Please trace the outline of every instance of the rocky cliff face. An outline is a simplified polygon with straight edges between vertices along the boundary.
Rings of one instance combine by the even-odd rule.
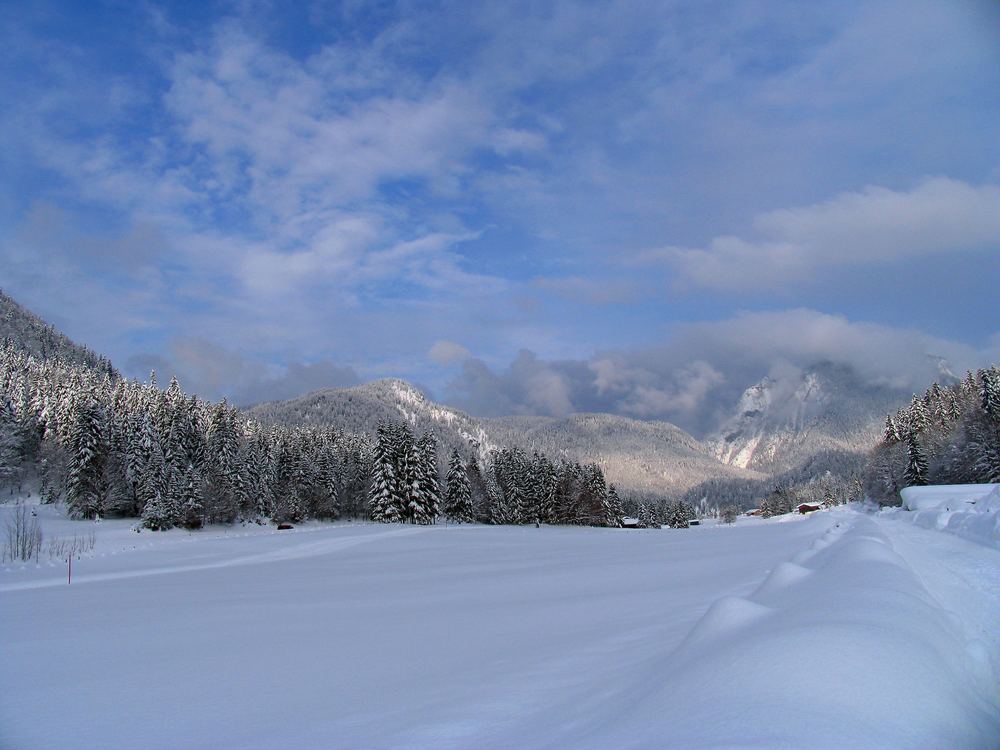
[[[771,473],[786,470],[821,451],[842,450],[863,452],[871,448],[881,431],[885,414],[898,408],[909,400],[911,393],[890,386],[866,383],[849,367],[825,363],[779,377],[767,377],[746,389],[733,414],[707,441],[714,456],[727,465]]]

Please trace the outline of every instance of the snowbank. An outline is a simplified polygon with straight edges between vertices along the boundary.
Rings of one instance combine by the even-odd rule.
[[[902,493],[906,507],[902,509],[894,508],[882,510],[882,515],[898,520],[908,521],[924,528],[941,530],[989,547],[1000,549],[1000,485],[994,484],[974,485],[948,485],[905,488]]]
[[[914,511],[936,509],[943,505],[952,510],[963,509],[963,506],[976,503],[976,501],[995,492],[1000,485],[996,484],[960,484],[958,485],[939,485],[917,486],[903,488],[900,493],[903,501],[903,507],[907,510]]]
[[[777,567],[749,597],[724,597],[713,605],[675,652],[657,661],[621,704],[622,721],[615,732],[570,743],[574,747],[825,748],[995,748],[1000,734],[1000,693],[984,644],[965,640],[961,623],[938,605],[874,520],[845,512],[840,523],[817,539],[810,549]]]

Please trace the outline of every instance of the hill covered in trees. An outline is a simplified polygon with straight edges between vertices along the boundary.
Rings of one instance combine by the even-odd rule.
[[[44,362],[50,359],[57,359],[63,362],[79,365],[106,373],[112,380],[120,376],[109,360],[82,345],[76,343],[62,333],[22,306],[0,289],[0,341],[6,341],[16,350],[31,354],[37,359]]]
[[[175,378],[162,390],[153,376],[146,384],[111,376],[108,371],[50,357],[42,360],[6,341],[0,344],[0,487],[37,482],[42,502],[64,501],[71,515],[82,518],[105,516],[137,517],[147,529],[198,528],[206,523],[277,522],[353,517],[385,522],[434,523],[444,514],[456,521],[475,520],[486,523],[562,523],[619,526],[623,509],[614,487],[607,485],[600,467],[525,455],[522,451],[467,445],[464,452],[452,449],[446,481],[442,487],[438,441],[431,431],[415,437],[407,421],[382,422],[374,439],[332,426],[264,426],[223,401],[214,404],[184,393]]]
[[[922,395],[914,395],[909,405],[886,417],[883,436],[873,451],[866,471],[865,486],[869,496],[885,505],[899,505],[899,490],[907,486],[935,484],[1000,483],[1000,367],[995,366],[967,374],[963,381],[947,386],[935,383]]]
[[[561,419],[528,416],[476,418],[455,409],[434,402],[404,380],[388,379],[353,387],[320,390],[292,400],[255,405],[246,411],[251,417],[267,424],[320,426],[334,424],[350,431],[374,437],[378,424],[400,419],[417,432],[434,431],[445,450],[474,451],[482,461],[500,446],[516,447],[528,454],[539,452],[561,461],[599,464],[607,479],[629,494],[649,498],[674,496],[712,477],[761,478],[759,473],[721,464],[704,444],[671,423],[639,420],[607,414],[577,414]]]

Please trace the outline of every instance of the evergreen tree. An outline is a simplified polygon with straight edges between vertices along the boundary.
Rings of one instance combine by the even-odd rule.
[[[928,462],[915,434],[911,432],[907,437],[907,453],[908,461],[904,478],[907,486],[922,486],[927,484]]]
[[[0,486],[15,484],[20,474],[22,457],[23,439],[19,422],[8,399],[0,393]]]
[[[891,415],[887,415],[886,420],[884,434],[884,440],[888,443],[892,443],[899,442],[900,438],[896,424]]]
[[[605,525],[612,527],[620,527],[624,516],[624,512],[622,508],[622,504],[615,487],[612,483],[608,488],[605,507]]]
[[[101,502],[104,495],[103,474],[105,455],[103,437],[103,414],[99,404],[92,394],[87,393],[78,399],[69,437],[69,472],[67,482],[67,504],[71,515],[84,518],[94,518],[101,510]]]
[[[991,368],[980,371],[981,389],[981,406],[984,413],[993,421],[1000,423],[1000,370],[995,365]]]
[[[380,424],[377,431],[377,437],[373,454],[369,495],[369,512],[372,520],[379,522],[397,522],[401,520],[399,509],[396,502],[396,490],[397,482],[395,458],[392,454],[392,440],[386,425]]]
[[[166,530],[174,526],[174,520],[168,503],[158,492],[146,505],[142,512],[141,521],[143,527],[156,531]]]
[[[543,454],[537,457],[534,468],[534,472],[536,479],[536,508],[535,513],[538,520],[543,523],[553,523],[555,519],[556,496],[558,487],[558,476],[555,468],[551,461]]]
[[[929,420],[925,403],[923,399],[915,395],[912,398],[908,412],[909,418],[908,417],[909,432],[914,433],[919,433],[923,431],[928,427]]]
[[[212,409],[207,440],[206,465],[205,477],[207,486],[206,501],[206,513],[211,521],[232,522],[238,517],[240,509],[241,461],[238,439],[233,418],[227,403],[223,400]]]
[[[446,481],[445,506],[445,513],[451,520],[461,523],[469,523],[473,521],[472,490],[468,474],[457,450],[452,451]]]
[[[180,499],[180,513],[179,524],[190,530],[201,528],[203,519],[202,480],[198,471],[192,464],[188,466],[183,478],[183,484]]]
[[[609,513],[607,505],[607,488],[602,472],[597,465],[592,464],[584,467],[584,480],[581,499],[581,509],[585,517],[585,524],[598,526],[606,525]]]
[[[441,501],[437,461],[437,442],[433,434],[427,432],[415,443],[413,461],[416,469],[415,484],[419,494],[419,514],[417,520],[421,523],[433,523],[437,518]]]
[[[512,515],[505,496],[496,476],[495,470],[492,466],[484,475],[485,489],[489,511],[489,522],[497,525],[509,524],[513,522]]]
[[[645,502],[640,504],[638,511],[638,525],[642,528],[648,528],[657,529],[661,528],[661,522],[656,507],[651,503]]]

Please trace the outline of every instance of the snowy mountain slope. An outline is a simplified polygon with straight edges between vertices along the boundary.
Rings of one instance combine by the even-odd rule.
[[[457,448],[466,455],[473,451],[483,457],[499,445],[492,439],[483,423],[458,410],[432,402],[413,386],[400,379],[385,379],[354,387],[319,390],[291,400],[266,403],[251,407],[246,411],[253,417],[267,424],[332,426],[358,434],[374,435],[379,423],[385,421],[406,421],[415,432],[433,431],[448,449]]]
[[[789,470],[815,454],[825,451],[867,452],[881,434],[885,416],[909,401],[911,394],[900,389],[865,382],[847,366],[824,363],[782,378],[767,377],[746,389],[732,416],[706,441],[714,455],[725,464],[772,473]]]
[[[406,420],[416,431],[433,430],[445,445],[469,452],[471,446],[482,456],[499,446],[518,446],[529,452],[540,450],[554,459],[565,458],[575,461],[599,463],[608,479],[625,492],[668,495],[683,491],[711,476],[758,478],[757,473],[725,465],[716,460],[700,442],[676,426],[665,422],[648,422],[605,414],[577,414],[564,419],[541,417],[514,417],[479,419],[430,400],[403,380],[389,379],[350,388],[321,390],[293,400],[259,405],[248,410],[252,416],[267,423],[337,425],[354,432],[373,434],[380,420]]]
[[[74,364],[82,365],[107,372],[113,377],[117,377],[117,373],[109,361],[98,355],[88,348],[76,343],[24,307],[0,290],[0,341],[7,340],[17,349],[28,353],[40,359],[51,357],[57,357]]]
[[[799,748],[994,747],[1000,728],[1000,634],[1000,553],[946,534],[843,508],[813,514],[664,531],[550,527],[311,525],[284,532],[257,526],[134,534],[127,521],[69,522],[52,505],[38,508],[47,539],[95,533],[95,547],[75,560],[72,586],[61,559],[0,566],[0,747],[76,748],[84,744],[106,748],[436,748],[611,748],[688,747]]]
[[[631,492],[674,495],[710,478],[720,477],[751,480],[760,477],[759,473],[720,463],[701,442],[674,425],[660,421],[644,421],[607,414],[576,414],[561,419],[542,417],[508,417],[485,420],[489,430],[500,442],[519,445],[529,451],[534,450],[576,461],[593,461],[601,466],[608,481]]]

